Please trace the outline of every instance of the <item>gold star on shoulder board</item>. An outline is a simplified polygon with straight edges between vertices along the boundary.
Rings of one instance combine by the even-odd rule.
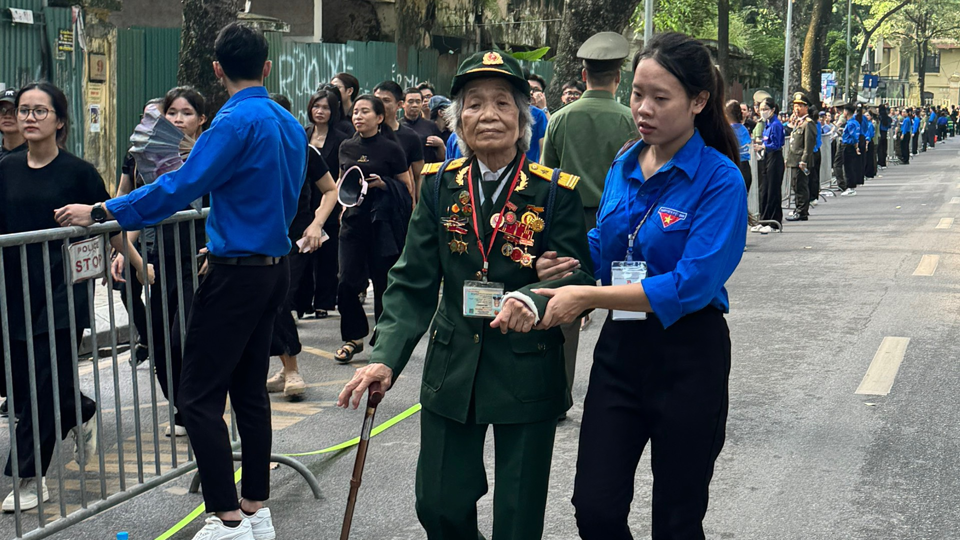
[[[461,169],[457,175],[456,180],[457,185],[462,187],[464,184],[465,179],[468,172],[468,169],[469,168],[465,167]]]
[[[528,186],[528,178],[524,171],[520,171],[520,179],[519,184],[515,191],[520,192],[525,190]]]

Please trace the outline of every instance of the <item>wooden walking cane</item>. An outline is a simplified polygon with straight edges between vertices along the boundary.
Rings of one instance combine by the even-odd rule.
[[[361,482],[368,446],[377,407],[384,396],[380,383],[376,382],[370,385],[366,409],[363,423],[353,472],[350,483],[350,488],[347,505],[340,536],[340,540],[348,540],[358,493]]]

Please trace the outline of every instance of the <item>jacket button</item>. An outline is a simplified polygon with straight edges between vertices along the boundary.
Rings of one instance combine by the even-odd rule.
[[[435,339],[437,335],[437,330],[434,330],[432,337],[432,339],[436,340]]]
[[[480,342],[480,338],[479,334],[474,334],[473,339],[475,344],[479,343]]]

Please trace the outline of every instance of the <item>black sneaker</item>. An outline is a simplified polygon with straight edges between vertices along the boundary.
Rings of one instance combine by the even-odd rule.
[[[804,215],[795,214],[791,214],[784,218],[788,221],[808,221],[808,216]]]
[[[8,407],[8,403],[5,399],[4,401],[0,406],[0,417],[7,418],[9,415]]]
[[[133,357],[137,366],[138,366],[149,358],[149,350],[148,346],[141,343],[138,343],[135,347]]]

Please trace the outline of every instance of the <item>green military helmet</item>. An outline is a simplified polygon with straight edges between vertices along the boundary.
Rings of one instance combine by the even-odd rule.
[[[630,54],[630,46],[628,41],[619,33],[606,31],[597,33],[586,40],[579,49],[577,53],[577,58],[584,60],[597,61],[606,61],[623,60]]]
[[[508,54],[494,50],[489,50],[476,53],[466,58],[461,64],[453,80],[451,91],[451,96],[456,96],[468,82],[479,78],[496,77],[504,78],[525,95],[530,95],[530,86],[523,74],[523,70],[518,61]]]

